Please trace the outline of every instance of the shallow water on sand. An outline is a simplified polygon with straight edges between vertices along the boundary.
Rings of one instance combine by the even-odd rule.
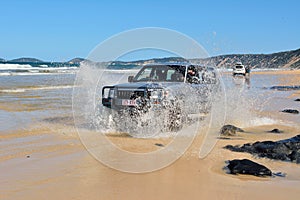
[[[280,199],[288,197],[288,199],[298,199],[300,177],[298,164],[257,158],[245,153],[235,153],[222,148],[228,144],[239,145],[249,142],[286,139],[299,133],[299,115],[287,114],[279,111],[288,108],[300,110],[300,103],[293,100],[300,97],[300,93],[296,90],[284,91],[270,90],[270,86],[283,85],[299,85],[300,72],[286,71],[288,72],[254,72],[248,80],[243,77],[234,78],[228,73],[221,74],[226,88],[227,103],[225,108],[227,112],[226,122],[244,128],[246,132],[227,140],[219,140],[209,155],[203,159],[199,159],[199,150],[201,143],[201,138],[195,142],[181,158],[168,167],[152,173],[138,174],[125,173],[111,169],[103,165],[87,153],[80,141],[74,128],[72,112],[72,88],[75,78],[74,74],[18,76],[4,76],[0,77],[0,190],[0,199],[66,199],[138,199],[142,196],[146,199],[255,199]],[[268,167],[273,171],[287,173],[287,177],[262,178],[247,176],[236,176],[227,174],[222,169],[225,165],[224,160],[248,158]],[[130,152],[150,152],[158,150],[169,144],[169,138],[152,138],[142,139],[129,137],[125,134],[112,133],[106,137],[119,147]],[[284,134],[274,134],[266,132],[274,128],[284,130]],[[111,151],[111,157],[113,160],[115,155]]]
[[[6,76],[0,76],[0,114],[1,122],[0,131],[6,131],[19,129],[35,123],[44,118],[60,115],[71,115],[72,95],[72,91],[75,75],[73,74],[53,74],[51,75],[28,75]]]
[[[293,125],[300,125],[300,119],[298,115],[287,114],[279,111],[288,108],[300,110],[300,103],[293,100],[300,96],[299,91],[295,90],[279,91],[270,89],[270,87],[281,85],[287,86],[300,84],[299,78],[300,74],[287,71],[289,73],[257,72],[252,73],[250,77],[234,77],[229,73],[222,74],[222,80],[225,86],[225,90],[227,102],[226,109],[227,113],[226,118],[226,123],[234,123],[239,126],[244,127],[259,125],[267,125],[271,123],[279,123]],[[72,116],[72,90],[76,74],[50,74],[47,75],[2,76],[0,79],[0,114],[1,122],[0,131],[7,131],[22,128],[46,118],[55,117]],[[111,74],[120,77],[127,74],[133,73],[130,70],[123,73],[119,71]]]

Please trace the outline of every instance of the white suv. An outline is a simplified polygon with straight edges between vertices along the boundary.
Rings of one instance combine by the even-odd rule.
[[[246,74],[246,69],[244,65],[241,64],[243,63],[238,63],[234,66],[233,70],[233,74],[234,76],[237,75],[241,75],[245,76]]]

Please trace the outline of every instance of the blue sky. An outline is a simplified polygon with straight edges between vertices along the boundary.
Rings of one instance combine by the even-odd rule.
[[[145,27],[159,27],[172,29],[183,33],[195,39],[207,50],[210,55],[215,55],[237,53],[269,53],[300,48],[300,28],[299,24],[300,18],[300,1],[294,0],[271,1],[253,0],[196,1],[154,0],[150,1],[134,0],[123,1],[111,0],[67,0],[63,1],[55,0],[44,1],[40,0],[0,0],[0,58],[11,59],[21,57],[34,57],[48,61],[66,61],[75,57],[86,57],[95,46],[111,36],[130,29]]]

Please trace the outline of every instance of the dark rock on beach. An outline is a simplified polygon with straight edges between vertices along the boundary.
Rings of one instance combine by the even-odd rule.
[[[290,159],[293,160],[298,164],[300,163],[300,150],[296,150],[298,151],[292,151],[292,153],[290,155]]]
[[[300,98],[296,99],[295,100],[295,101],[299,101],[300,103]]]
[[[270,131],[268,132],[273,133],[282,133],[284,132],[276,128],[274,129],[273,129]]]
[[[257,176],[272,176],[272,171],[266,167],[250,160],[246,159],[241,160],[235,159],[227,162],[229,163],[227,167],[228,168],[230,173],[233,174],[245,174]]]
[[[265,141],[259,142],[259,141],[252,144],[251,143],[247,143],[241,146],[236,146],[228,145],[223,148],[228,149],[237,152],[245,152],[262,157],[267,157],[267,158],[279,160],[300,163],[300,135],[296,136],[288,139],[276,141]]]
[[[236,132],[244,132],[244,130],[242,130],[242,129],[232,125],[225,125],[221,128],[220,133],[221,135],[226,136],[232,136],[236,135]]]
[[[294,109],[285,109],[280,112],[282,112],[294,114],[299,114],[299,111]]]

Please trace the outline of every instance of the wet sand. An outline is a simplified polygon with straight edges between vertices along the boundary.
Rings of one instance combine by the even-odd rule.
[[[300,192],[300,165],[298,164],[255,157],[246,153],[232,152],[222,148],[225,146],[265,140],[277,140],[291,137],[300,134],[300,126],[283,123],[242,127],[246,131],[228,139],[219,139],[210,154],[203,159],[199,158],[198,154],[203,140],[203,134],[199,134],[184,155],[174,163],[158,171],[140,174],[134,174],[117,171],[102,164],[86,151],[79,138],[72,122],[70,114],[56,120],[37,120],[25,127],[20,126],[17,130],[5,130],[0,133],[0,199],[14,200],[23,199],[79,199],[203,199],[298,199]],[[280,172],[287,173],[286,177],[271,177],[265,178],[242,175],[230,175],[223,169],[226,160],[249,158],[250,159],[266,166],[274,172]],[[107,135],[108,139],[120,148],[130,152],[150,152],[164,148],[155,144],[167,145],[171,140],[167,138],[149,139],[132,138],[125,134],[112,134]],[[10,102],[1,102],[0,108],[5,108],[7,112],[19,111],[28,107],[14,107]],[[282,115],[280,119],[290,121],[289,114],[274,113],[270,115]],[[281,134],[267,133],[275,127],[285,131]],[[293,98],[299,98],[299,91],[293,91]],[[262,111],[262,116],[269,116],[271,111]],[[271,72],[276,74],[295,73],[295,71],[288,72]],[[292,78],[291,84],[297,83],[297,78]],[[291,100],[291,95],[284,98]],[[262,75],[269,72],[258,72]]]
[[[284,198],[297,199],[300,191],[300,166],[296,164],[259,158],[255,158],[249,154],[231,152],[222,148],[228,144],[240,144],[260,140],[271,139],[275,140],[287,138],[299,133],[299,130],[290,127],[276,126],[287,133],[281,134],[265,133],[274,126],[261,126],[246,130],[247,132],[228,140],[219,140],[212,152],[205,159],[199,159],[196,151],[201,141],[201,137],[196,140],[190,148],[179,160],[167,167],[158,171],[144,174],[133,174],[121,172],[107,167],[96,160],[88,153],[78,140],[76,133],[70,132],[68,128],[57,127],[65,134],[57,135],[54,131],[33,130],[24,137],[22,132],[18,135],[23,141],[9,144],[10,139],[1,137],[1,152],[0,163],[1,173],[1,199],[133,199],[184,199],[251,199],[256,198],[261,199],[265,198],[280,199]],[[275,172],[281,172],[288,173],[286,177],[262,178],[243,175],[236,176],[228,174],[222,169],[225,165],[224,160],[248,158],[265,165]],[[158,147],[154,143],[164,143],[159,139],[137,139],[127,137],[125,149],[137,151],[136,147],[152,146],[151,151]],[[121,144],[115,136],[110,138],[113,142]]]

